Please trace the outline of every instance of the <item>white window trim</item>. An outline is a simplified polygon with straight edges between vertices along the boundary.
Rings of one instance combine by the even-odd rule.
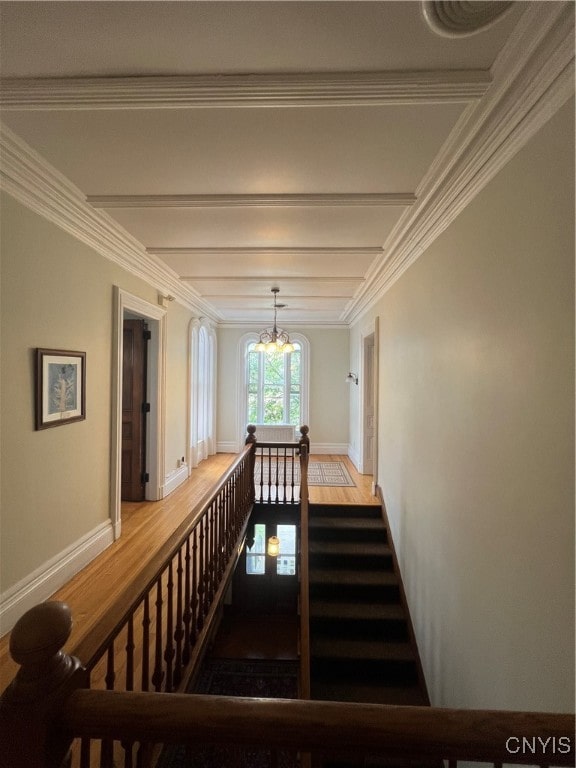
[[[216,333],[210,322],[204,318],[194,318],[190,323],[189,356],[189,376],[188,399],[189,414],[188,425],[188,474],[205,458],[215,453],[215,433],[216,371]],[[204,353],[201,360],[200,345],[200,332],[205,333],[207,343],[203,350]],[[201,392],[201,382],[199,374],[201,365],[204,369],[204,375],[202,379],[205,388]],[[202,425],[203,436],[198,433],[200,425]],[[201,446],[198,442],[203,438]]]
[[[250,332],[241,336],[238,347],[237,378],[239,383],[238,392],[238,424],[237,428],[239,448],[243,445],[246,437],[247,415],[247,382],[246,353],[249,344],[259,341],[259,335],[255,332]],[[305,336],[299,333],[290,333],[291,341],[300,343],[301,367],[301,423],[309,426],[309,407],[310,393],[309,389],[310,367],[310,342]]]

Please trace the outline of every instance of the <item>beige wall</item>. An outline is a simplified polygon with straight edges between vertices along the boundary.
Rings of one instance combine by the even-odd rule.
[[[519,153],[391,289],[372,313],[380,316],[379,473],[433,705],[573,711],[574,701],[574,220],[573,104],[568,105]],[[360,322],[352,334],[352,358],[358,351]]]
[[[111,390],[113,289],[115,285],[153,304],[157,302],[157,290],[102,257],[77,240],[6,196],[2,201],[1,345],[2,359],[1,382],[2,404],[1,429],[1,537],[2,557],[0,589],[3,593],[109,519]],[[34,401],[33,350],[40,347],[80,350],[87,352],[87,420],[41,432],[34,429]],[[175,464],[177,458],[186,455],[186,405],[184,376],[190,312],[173,302],[168,309],[167,334],[166,460],[168,472]]]
[[[307,338],[310,344],[310,435],[313,443],[324,445],[338,445],[346,448],[348,444],[348,390],[345,382],[349,361],[349,334],[347,329],[298,328],[297,331]],[[238,389],[240,385],[238,367],[238,361],[240,338],[250,330],[223,328],[218,330],[218,386],[217,409],[217,440],[219,445],[234,444],[238,438]],[[262,330],[255,327],[254,331]]]
[[[167,474],[176,470],[179,460],[188,456],[186,447],[189,412],[188,408],[190,327],[191,315],[190,311],[174,301],[168,304],[167,315],[167,355],[166,378],[166,400],[169,405],[166,415],[165,469]]]

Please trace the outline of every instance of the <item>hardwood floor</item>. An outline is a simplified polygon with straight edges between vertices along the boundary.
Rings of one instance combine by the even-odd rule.
[[[122,536],[53,595],[49,599],[67,602],[72,612],[74,625],[66,650],[73,649],[96,626],[116,599],[119,585],[125,584],[131,573],[151,559],[160,546],[185,518],[188,513],[216,483],[235,458],[236,454],[217,454],[202,462],[194,471],[189,480],[163,500],[156,502],[122,503]],[[310,502],[323,504],[380,504],[371,493],[372,476],[359,475],[346,455],[311,455],[311,461],[344,461],[356,487],[310,487]],[[0,640],[0,690],[4,690],[14,676],[17,667],[10,657],[8,649],[9,639],[9,633]]]

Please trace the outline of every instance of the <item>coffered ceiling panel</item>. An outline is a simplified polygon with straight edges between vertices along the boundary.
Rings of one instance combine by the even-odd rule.
[[[3,122],[89,195],[212,194],[241,193],[413,192],[466,105],[460,103],[447,105],[272,108],[59,111],[55,112],[13,111],[3,113]]]
[[[255,325],[271,321],[271,286],[280,287],[283,317],[289,323],[345,326],[359,316],[460,210],[530,133],[519,127],[528,115],[535,124],[565,98],[570,86],[564,73],[573,71],[573,6],[568,2],[439,3],[399,2],[249,2],[7,2],[0,0],[2,144],[2,174],[7,192],[202,315],[218,322]],[[447,4],[455,25],[449,29],[429,20]],[[541,97],[548,92],[558,95],[550,107]],[[501,14],[484,27],[486,12]]]
[[[198,279],[198,288],[201,292],[205,277],[215,280],[224,279],[224,286],[231,275],[240,281],[247,279],[250,286],[255,277],[267,278],[272,281],[277,278],[305,277],[312,281],[316,279],[351,277],[362,278],[369,266],[381,253],[381,248],[351,249],[272,249],[265,248],[260,250],[250,249],[234,249],[209,251],[201,249],[199,253],[184,249],[182,253],[160,251],[159,255],[166,264],[181,276],[183,280],[192,284]],[[267,291],[263,291],[263,295],[267,295]]]
[[[320,247],[333,247],[378,246],[383,243],[404,209],[397,206],[373,207],[350,206],[346,207],[298,207],[186,209],[114,209],[114,218],[140,241],[153,248],[159,245],[171,248],[180,247]]]
[[[2,67],[4,77],[57,77],[234,73],[450,69],[489,68],[519,15],[506,18],[488,35],[452,41],[451,45],[431,33],[422,20],[420,2],[401,2],[23,2],[3,3],[3,44]]]

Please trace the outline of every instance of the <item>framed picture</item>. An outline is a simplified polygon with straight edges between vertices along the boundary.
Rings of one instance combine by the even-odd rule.
[[[86,352],[80,352],[37,348],[36,353],[36,430],[58,426],[85,419]]]

